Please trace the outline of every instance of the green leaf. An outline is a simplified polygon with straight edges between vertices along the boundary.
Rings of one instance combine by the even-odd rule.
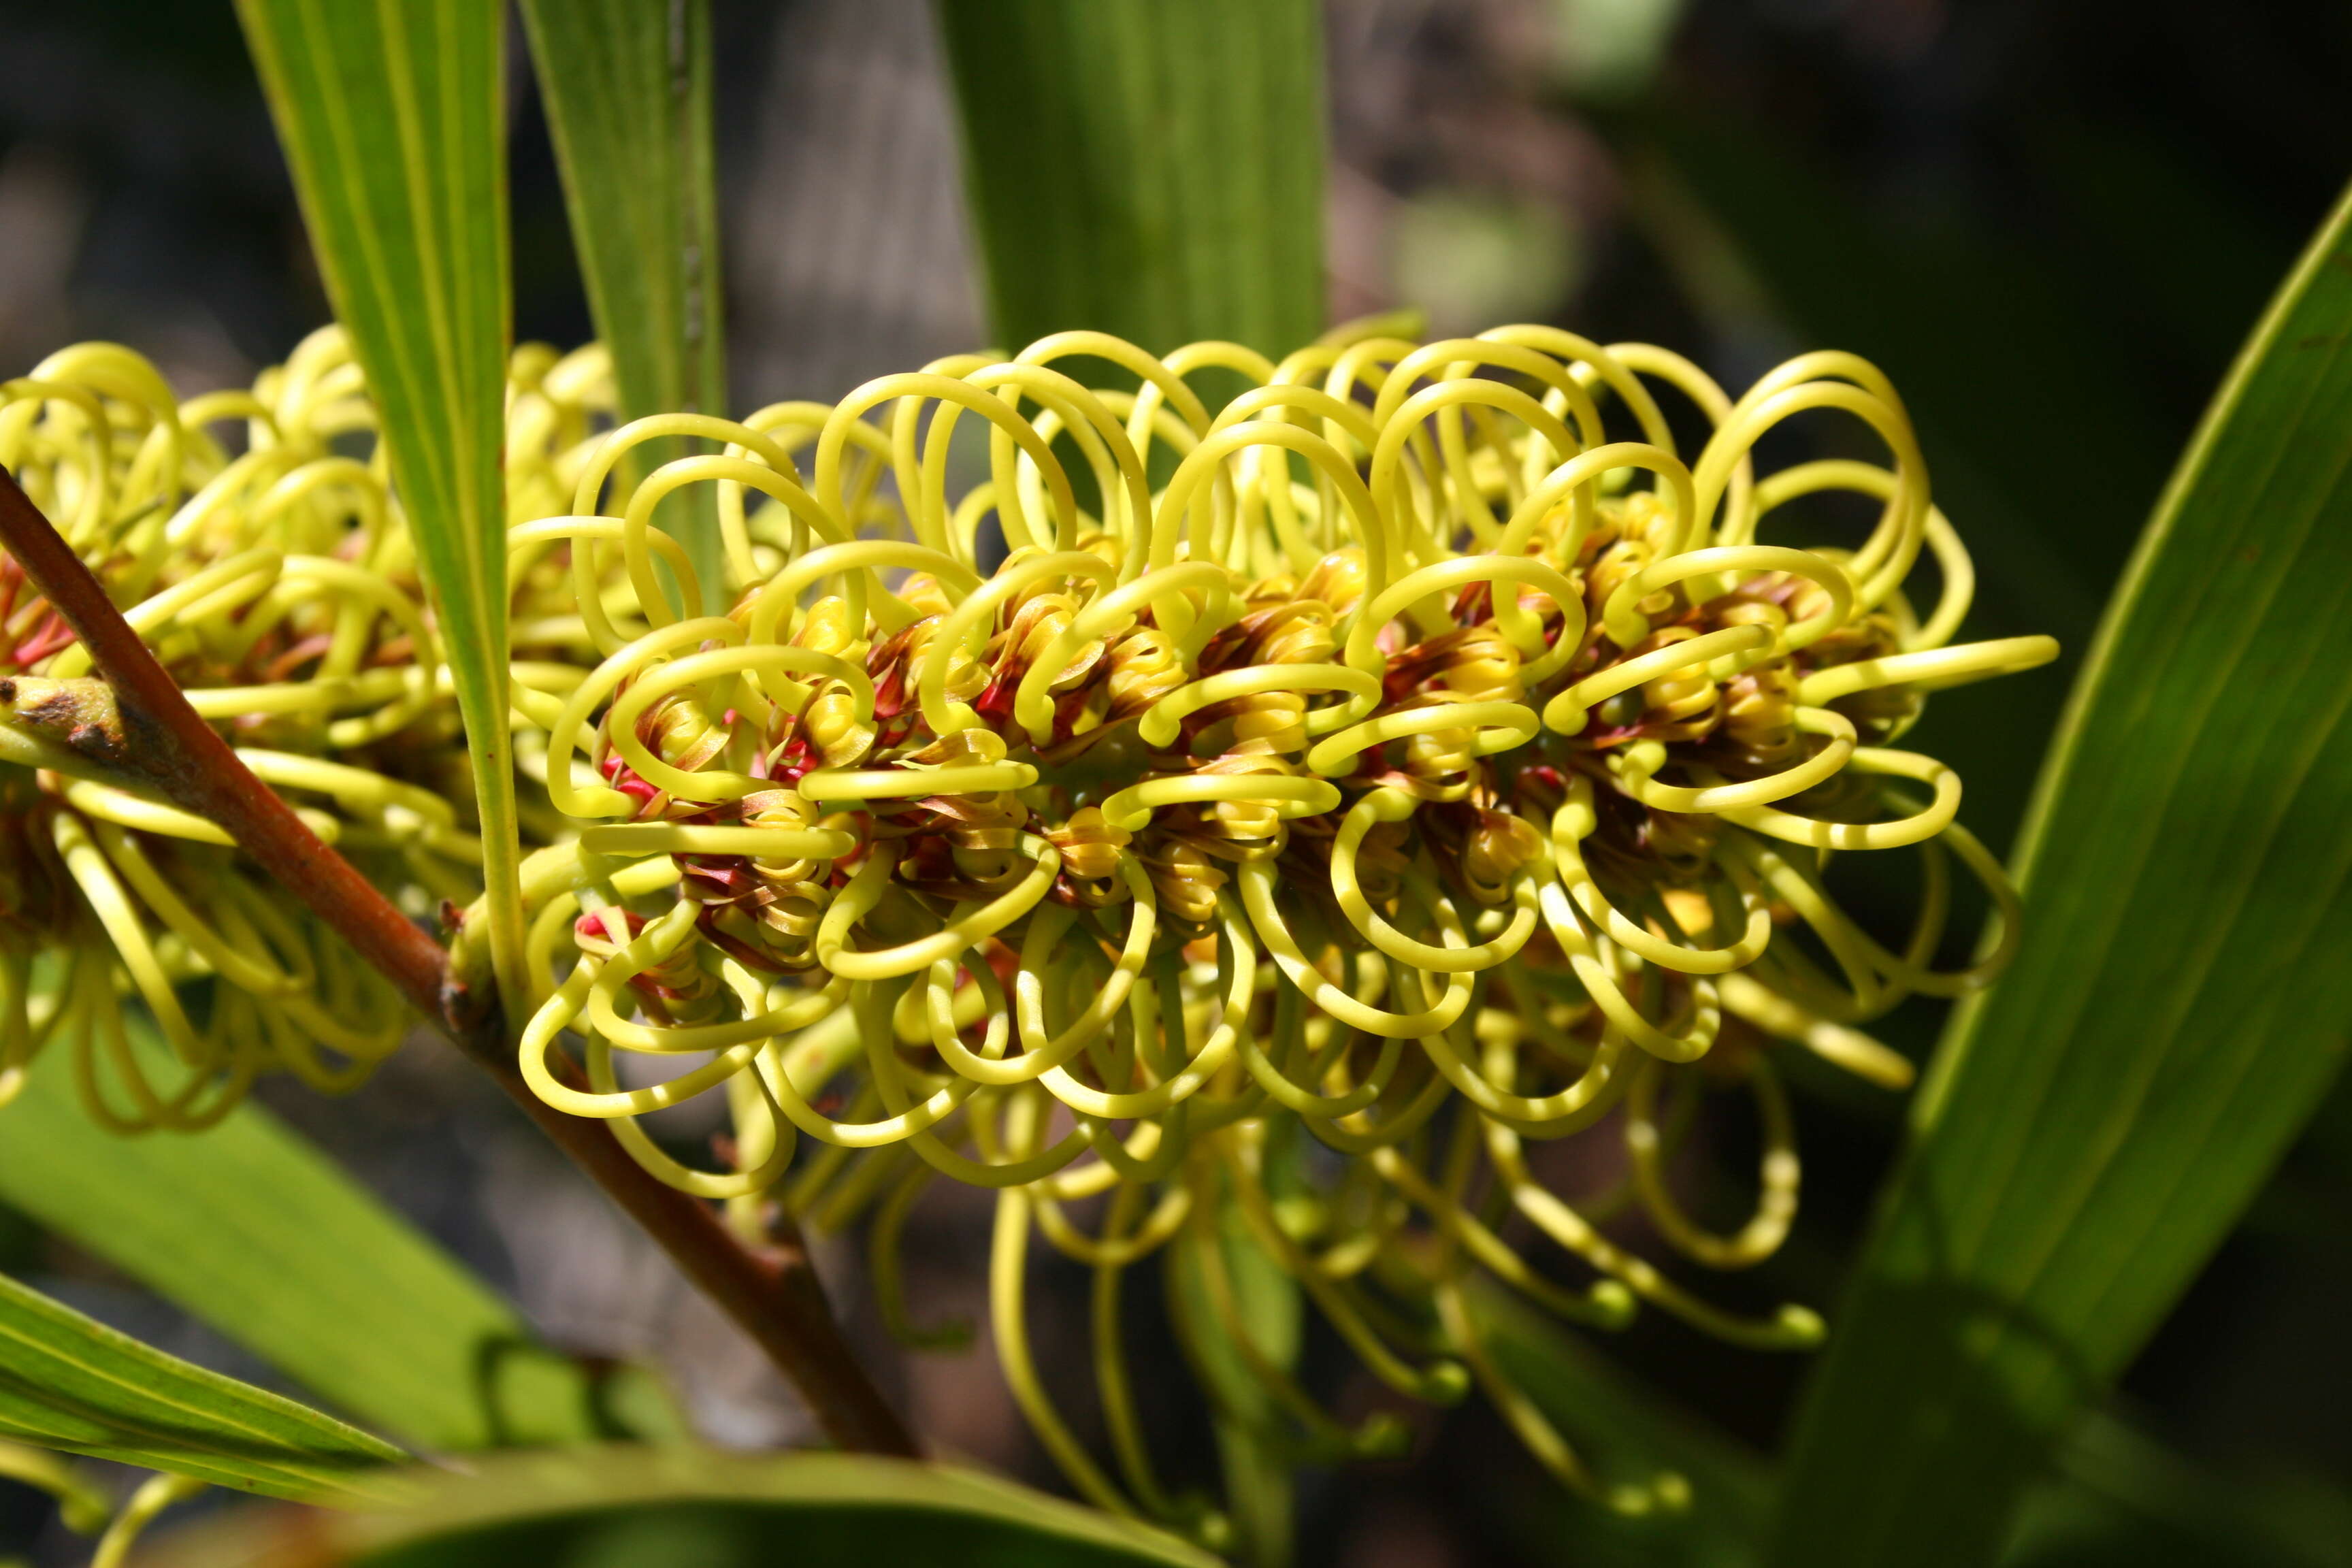
[[[2239,1568],[2344,1568],[2352,1563],[2352,1495],[2319,1478],[2280,1471],[2220,1474],[2190,1462],[2137,1428],[2105,1413],[2093,1413],[2061,1444],[2053,1475],[2028,1490],[2000,1558],[2005,1568],[2125,1568],[2166,1562]]]
[[[4,1276],[0,1276],[0,1436],[68,1453],[112,1459],[288,1498],[341,1497],[369,1487],[358,1474],[404,1459],[400,1450],[314,1409],[178,1360],[86,1317]]]
[[[510,326],[503,69],[504,6],[487,0],[238,0],[239,15],[278,127],[326,287],[378,405],[397,492],[409,521],[467,734],[480,810],[491,949],[503,995],[524,996],[519,840],[507,695],[509,667],[502,471],[505,369]]]
[[[1529,1560],[1564,1559],[1582,1568],[1753,1568],[1760,1555],[1778,1478],[1762,1457],[1646,1388],[1569,1330],[1491,1286],[1472,1294],[1490,1350],[1517,1384],[1563,1428],[1578,1435],[1602,1472],[1642,1482],[1661,1469],[1679,1472],[1691,1483],[1689,1510],[1622,1517],[1555,1489],[1526,1487],[1514,1473],[1496,1476],[1491,1496],[1473,1495],[1465,1504],[1493,1510],[1505,1539],[1520,1542]],[[2137,1427],[2106,1412],[2092,1412],[2061,1442],[2050,1474],[2031,1489],[1997,1560],[2010,1568],[2073,1568],[2168,1562],[2252,1568],[2343,1568],[2352,1562],[2352,1497],[2310,1476],[2215,1473],[2182,1458]]]
[[[372,1568],[500,1568],[506,1564],[689,1563],[703,1568],[950,1563],[964,1568],[1102,1568],[1150,1564],[1166,1568],[1218,1568],[1218,1560],[1166,1534],[970,1471],[917,1462],[831,1453],[766,1457],[674,1449],[607,1448],[494,1458],[464,1477],[435,1472],[415,1477],[419,1492],[391,1510],[320,1514],[262,1508],[185,1532],[156,1554],[175,1568],[296,1568],[365,1563]]]
[[[1263,1378],[1230,1338],[1209,1282],[1213,1268],[1222,1273],[1237,1328],[1266,1363],[1286,1373],[1296,1368],[1303,1339],[1303,1307],[1299,1289],[1251,1234],[1236,1202],[1225,1194],[1217,1199],[1215,1225],[1189,1229],[1169,1255],[1169,1284],[1184,1352],[1208,1398],[1237,1560],[1264,1568],[1277,1568],[1291,1558],[1296,1511],[1292,1446],[1284,1440],[1285,1414]]]
[[[1065,329],[1105,331],[1160,354],[1192,341],[1226,338],[1277,356],[1313,340],[1324,328],[1322,209],[1325,157],[1320,14],[1315,0],[1009,0],[984,5],[941,0],[937,8],[960,107],[967,193],[982,253],[993,332],[1010,349]],[[1217,1331],[1202,1331],[1187,1346],[1220,1411],[1215,1434],[1242,1557],[1265,1565],[1288,1560],[1294,1494],[1271,1395]],[[1286,1367],[1297,1357],[1300,1327],[1298,1290],[1256,1247],[1227,1205],[1217,1230],[1177,1251],[1171,1285],[1196,1324],[1213,1322],[1194,1247],[1215,1246],[1237,1310],[1267,1359]]]
[[[1580,1436],[1601,1472],[1640,1482],[1664,1469],[1688,1478],[1689,1510],[1621,1516],[1552,1488],[1526,1488],[1514,1474],[1497,1475],[1492,1496],[1465,1499],[1468,1507],[1495,1509],[1506,1538],[1523,1542],[1528,1558],[1561,1557],[1584,1568],[1752,1568],[1760,1557],[1778,1478],[1763,1457],[1643,1385],[1572,1332],[1497,1288],[1475,1289],[1471,1300],[1490,1349],[1514,1383],[1563,1428]],[[2093,1411],[2061,1441],[2049,1474],[2031,1489],[1997,1560],[2010,1568],[2049,1568],[2172,1562],[2252,1568],[2346,1568],[2352,1556],[2352,1496],[2311,1476],[2215,1473],[2184,1458],[2137,1427],[2105,1411]]]
[[[2068,1418],[2117,1376],[2224,1237],[2336,1074],[2352,1005],[2352,837],[2343,832],[2343,803],[2352,787],[2352,259],[2350,201],[2332,216],[2272,305],[2181,462],[2102,629],[2037,798],[2020,859],[2028,889],[2026,948],[2006,979],[1959,1015],[1916,1110],[1914,1136],[1801,1417],[1773,1560],[1793,1565],[1970,1563],[1991,1554],[2017,1498]]]
[[[635,1411],[656,1401],[632,1396],[644,1374],[624,1371],[605,1379],[541,1346],[514,1311],[485,1285],[261,1107],[248,1102],[203,1136],[122,1138],[100,1131],[79,1110],[63,1071],[31,1074],[18,1100],[0,1116],[0,1197],[181,1306],[337,1407],[430,1450],[469,1450],[508,1444],[579,1441],[621,1435],[620,1403]],[[640,1436],[669,1435],[640,1416]]]
[[[566,195],[572,227],[597,333],[611,353],[624,418],[677,411],[724,414],[727,405],[711,114],[711,43],[708,0],[524,0],[522,9]],[[684,498],[703,503],[674,524],[705,584],[724,582],[712,487],[697,486]]]
[[[1323,328],[1322,205],[1325,149],[1319,11],[1313,0],[1006,0],[983,5],[944,0],[938,7],[961,107],[969,196],[985,260],[992,327],[1008,348],[1066,328],[1108,331],[1160,353],[1198,338],[1231,339],[1278,356],[1312,340]]]

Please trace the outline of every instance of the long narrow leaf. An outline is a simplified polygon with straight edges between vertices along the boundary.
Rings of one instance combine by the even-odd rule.
[[[189,1364],[105,1326],[0,1275],[0,1436],[53,1449],[177,1471],[201,1479],[287,1498],[344,1497],[369,1487],[358,1474],[404,1459],[400,1450],[336,1419],[273,1394]]]
[[[711,44],[708,0],[524,0],[522,9],[565,190],[572,233],[597,332],[612,355],[622,413],[626,419],[675,411],[724,413],[727,402],[711,118]],[[717,517],[706,485],[685,497],[703,502],[677,524],[705,584],[722,580]]]
[[[1057,330],[1092,328],[1125,336],[1159,353],[1193,339],[1223,337],[1279,355],[1309,341],[1323,329],[1321,213],[1325,149],[1319,11],[1312,0],[1009,0],[982,5],[945,0],[939,8],[961,110],[969,194],[985,259],[993,327],[1009,348]]]
[[[2352,1007],[2352,837],[2342,827],[2352,775],[2352,201],[2332,216],[2262,322],[2177,471],[2100,636],[2048,769],[2021,852],[2031,927],[2022,956],[2000,985],[1958,1017],[1918,1106],[1914,1139],[1808,1402],[1783,1501],[1773,1560],[1791,1565],[1975,1563],[1987,1558],[2054,1433],[2129,1362],[2251,1198],[2337,1071]]]
[[[1186,1330],[1186,1355],[1208,1398],[1237,1561],[1260,1564],[1286,1563],[1293,1547],[1297,1510],[1294,1480],[1282,1434],[1283,1415],[1275,1394],[1228,1337],[1213,1327],[1222,1316],[1209,1284],[1211,1266],[1223,1270],[1234,1316],[1259,1358],[1286,1372],[1296,1367],[1302,1342],[1303,1312],[1299,1290],[1249,1233],[1243,1215],[1229,1196],[1219,1200],[1217,1226],[1189,1233],[1169,1255],[1169,1286]]]
[[[346,1563],[415,1568],[552,1563],[788,1563],[798,1568],[931,1563],[1028,1568],[1218,1568],[1217,1560],[1161,1532],[969,1471],[907,1461],[830,1453],[773,1457],[606,1448],[489,1460],[470,1475],[418,1475],[398,1507],[331,1515],[262,1508],[190,1532],[158,1554],[173,1568],[323,1568]]]
[[[156,1290],[337,1407],[431,1450],[470,1450],[509,1444],[582,1441],[619,1435],[616,1402],[641,1389],[633,1372],[603,1379],[541,1345],[515,1312],[486,1286],[260,1106],[247,1103],[199,1138],[123,1139],[99,1129],[73,1101],[65,1072],[32,1074],[0,1133],[0,1198]],[[627,1397],[629,1412],[659,1411],[658,1400]],[[639,1436],[667,1436],[657,1424]]]
[[[937,7],[961,110],[967,197],[981,244],[993,331],[1008,349],[1065,329],[1108,331],[1159,353],[1202,339],[1230,339],[1277,356],[1311,341],[1324,327],[1322,208],[1325,166],[1320,14],[1315,0],[1007,0],[984,5],[940,0]],[[1296,1504],[1267,1392],[1216,1332],[1205,1332],[1191,1350],[1217,1405],[1216,1438],[1240,1553],[1255,1563],[1287,1562]],[[1197,1246],[1220,1248],[1238,1308],[1261,1353],[1286,1367],[1297,1354],[1298,1289],[1269,1266],[1229,1207]],[[1180,1248],[1173,1283],[1195,1322],[1213,1323],[1198,1258]]]
[[[2105,1413],[2092,1413],[2060,1444],[2052,1475],[2029,1489],[2012,1521],[2011,1534],[2000,1560],[2006,1568],[2104,1568],[2164,1563],[2214,1564],[2236,1568],[2352,1568],[2352,1494],[2291,1471],[2219,1473],[2191,1462],[2140,1430]]]
[[[238,0],[238,10],[292,172],[316,258],[380,410],[398,493],[409,521],[467,737],[480,811],[493,958],[503,994],[521,997],[520,857],[509,720],[502,457],[505,360],[511,329],[502,68],[504,7],[488,0]]]

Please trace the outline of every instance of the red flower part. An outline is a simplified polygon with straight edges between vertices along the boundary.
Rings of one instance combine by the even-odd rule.
[[[702,937],[747,967],[767,973],[782,973],[787,972],[784,965],[767,953],[720,929],[716,923],[718,908],[706,908],[697,920],[698,930]]]
[[[874,710],[877,721],[885,721],[898,717],[904,706],[905,689],[905,670],[903,665],[894,665],[877,681]]]
[[[1013,695],[1017,683],[1011,675],[1000,675],[992,679],[972,704],[974,711],[995,726],[1010,720]]]
[[[680,856],[682,889],[705,904],[731,902],[751,893],[758,884],[746,856]]]
[[[610,942],[605,911],[580,915],[574,921],[574,937],[590,942],[605,943]],[[631,939],[640,933],[647,922],[645,916],[623,910],[622,914]]]

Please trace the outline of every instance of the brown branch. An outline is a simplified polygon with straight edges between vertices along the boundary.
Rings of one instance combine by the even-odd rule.
[[[215,824],[391,982],[425,1017],[488,1074],[611,1199],[655,1238],[684,1273],[752,1337],[802,1394],[828,1436],[844,1449],[914,1457],[913,1438],[858,1364],[830,1313],[821,1285],[794,1237],[765,1254],[745,1249],[705,1203],[660,1183],[637,1163],[601,1121],[570,1116],[539,1100],[521,1078],[495,1004],[450,983],[447,955],[251,773],[191,705],[79,558],[4,468],[0,468],[0,542],[78,634],[112,694],[115,715],[76,714],[60,736],[78,750],[153,784],[174,804]]]

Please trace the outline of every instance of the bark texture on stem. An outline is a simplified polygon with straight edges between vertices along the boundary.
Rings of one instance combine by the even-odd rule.
[[[495,1003],[450,983],[447,954],[256,777],[190,704],[77,555],[5,470],[0,468],[0,542],[83,641],[113,700],[111,713],[90,710],[87,694],[56,690],[79,682],[41,682],[60,740],[91,759],[151,784],[174,805],[213,822],[392,983],[434,1026],[484,1069],[612,1200],[651,1235],[686,1275],[752,1337],[802,1394],[828,1436],[844,1449],[913,1457],[914,1439],[865,1373],[840,1333],[806,1255],[788,1247],[758,1254],[743,1247],[706,1204],[660,1183],[639,1166],[602,1122],[570,1116],[544,1103],[523,1083]],[[13,686],[0,704],[18,700]]]

